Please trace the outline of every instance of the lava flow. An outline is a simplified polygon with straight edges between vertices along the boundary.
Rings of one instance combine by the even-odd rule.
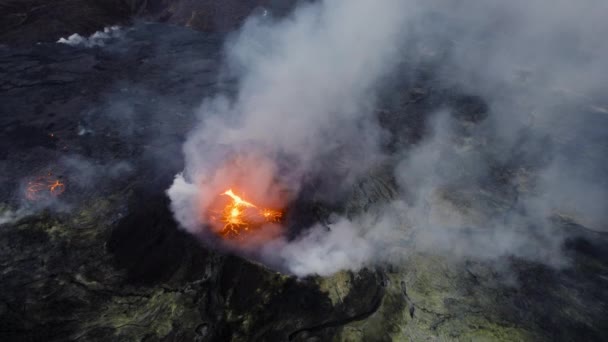
[[[65,190],[65,184],[58,179],[54,178],[50,172],[47,175],[39,177],[28,182],[25,191],[25,196],[28,200],[33,201],[39,200],[45,197],[51,196],[55,197],[61,195]]]
[[[225,206],[221,212],[221,216],[219,220],[224,225],[219,232],[219,236],[231,238],[240,236],[242,232],[247,232],[255,228],[259,227],[264,223],[279,223],[283,215],[281,211],[265,208],[260,208],[236,195],[231,188],[220,195],[229,196],[230,202]]]

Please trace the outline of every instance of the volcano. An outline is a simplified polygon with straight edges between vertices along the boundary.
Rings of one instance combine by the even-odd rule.
[[[237,237],[244,233],[261,228],[266,223],[280,223],[283,216],[281,211],[265,208],[258,208],[258,206],[244,200],[230,189],[220,195],[229,197],[228,203],[225,204],[222,209],[210,214],[210,220],[222,227],[219,230],[219,235],[226,237]]]
[[[569,81],[551,89],[542,82],[559,78],[543,66],[576,64],[576,70],[597,64],[593,54],[578,54],[588,43],[586,30],[577,35],[561,34],[559,41],[577,49],[554,50],[549,33],[541,29],[545,49],[562,56],[531,71],[519,66],[501,64],[516,44],[499,45],[513,23],[529,20],[505,10],[493,30],[477,34],[468,27],[491,18],[454,9],[446,15],[440,4],[424,14],[411,7],[412,23],[407,29],[417,33],[398,54],[398,66],[377,80],[342,77],[336,91],[333,75],[369,74],[389,60],[359,59],[341,50],[364,42],[366,32],[391,21],[368,16],[369,22],[354,20],[362,31],[342,30],[340,25],[318,28],[340,1],[301,1],[297,10],[316,19],[300,36],[340,41],[312,56],[304,49],[273,50],[290,41],[280,34],[295,31],[294,2],[122,1],[67,0],[54,5],[28,0],[5,3],[0,38],[0,311],[0,341],[469,341],[605,341],[608,337],[607,311],[608,239],[603,218],[607,139],[603,81],[583,82],[594,74],[567,73]],[[106,26],[121,24],[120,32],[98,44],[55,43],[77,32],[83,40]],[[508,68],[510,74],[489,88],[485,82]],[[476,50],[491,49],[496,60],[477,59]],[[247,71],[264,82],[247,83],[238,77]],[[346,90],[366,82],[355,100]],[[311,60],[339,62],[310,68]],[[385,35],[370,35],[373,42],[389,42]],[[351,122],[361,107],[370,115]],[[291,98],[301,99],[305,105],[284,105]],[[253,120],[266,117],[273,109],[279,120]],[[509,131],[522,113],[526,123]],[[271,61],[251,71],[249,62]],[[543,111],[569,114],[557,117],[543,117]],[[314,117],[326,131],[307,124]],[[462,15],[469,19],[463,28],[455,18]],[[559,12],[546,10],[541,18],[551,18]],[[224,67],[229,58],[237,60],[233,69]],[[260,92],[278,83],[277,92]],[[260,31],[269,41],[252,39]],[[361,56],[375,47],[361,46]]]

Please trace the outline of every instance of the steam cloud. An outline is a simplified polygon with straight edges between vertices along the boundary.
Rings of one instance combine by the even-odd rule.
[[[393,166],[398,193],[355,214],[336,213],[328,225],[319,223],[300,232],[294,239],[275,232],[248,247],[232,247],[299,276],[311,274],[327,275],[342,269],[357,269],[374,262],[395,260],[412,249],[481,258],[515,256],[558,265],[565,262],[560,249],[566,233],[555,225],[555,217],[572,219],[595,231],[608,231],[605,222],[608,135],[605,130],[608,112],[605,102],[608,45],[601,40],[608,34],[608,23],[602,18],[608,7],[604,1],[514,1],[510,2],[471,0],[457,2],[402,0],[327,0],[299,6],[290,17],[278,21],[266,16],[252,17],[226,44],[226,70],[239,81],[237,94],[220,94],[204,102],[200,112],[201,123],[192,131],[185,145],[186,167],[168,191],[176,219],[188,231],[208,239],[203,212],[219,193],[236,183],[251,199],[267,204],[294,200],[306,182],[318,175],[329,179],[321,196],[344,195],[380,164]],[[426,71],[426,87],[477,95],[487,106],[482,118],[460,119],[458,107],[444,102],[424,118],[424,136],[413,144],[397,144],[397,151],[387,151],[387,141],[400,141],[399,133],[381,125],[375,111],[382,103],[379,96],[403,80],[413,89]]]
[[[88,37],[84,37],[76,33],[72,34],[67,38],[62,37],[56,43],[66,44],[72,46],[82,46],[87,48],[98,47],[103,47],[108,40],[119,38],[124,34],[119,26],[110,26],[112,27],[107,27],[102,31],[98,31],[94,33]]]

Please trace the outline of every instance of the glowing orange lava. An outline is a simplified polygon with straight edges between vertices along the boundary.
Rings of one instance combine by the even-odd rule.
[[[55,197],[61,195],[65,190],[65,184],[58,179],[54,178],[51,173],[44,176],[38,177],[28,182],[25,191],[25,196],[28,200],[33,201],[39,200],[50,195]]]
[[[242,232],[247,232],[262,225],[264,223],[279,223],[283,215],[281,211],[265,208],[260,209],[255,205],[245,200],[238,196],[230,189],[221,194],[229,197],[231,201],[223,208],[219,221],[223,224],[223,228],[218,232],[221,237],[234,238],[240,236]]]

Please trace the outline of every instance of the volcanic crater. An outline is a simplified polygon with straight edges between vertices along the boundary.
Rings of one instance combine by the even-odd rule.
[[[561,246],[573,263],[562,269],[516,257],[507,257],[498,262],[483,260],[453,260],[447,256],[413,251],[415,232],[406,229],[393,241],[408,257],[397,262],[364,267],[357,271],[344,270],[329,276],[296,277],[285,269],[277,269],[224,248],[215,248],[183,230],[175,220],[166,192],[176,175],[184,169],[182,145],[197,120],[195,113],[202,97],[221,91],[235,91],[235,79],[219,77],[225,32],[202,25],[204,33],[165,23],[139,22],[123,28],[123,37],[93,48],[48,42],[29,46],[0,46],[0,171],[0,341],[349,341],[430,340],[520,340],[603,341],[608,335],[605,307],[608,294],[604,289],[608,272],[607,235],[565,215],[553,219],[558,231],[577,232]],[[464,91],[436,80],[432,65],[408,73],[408,82],[395,82],[374,113],[386,136],[380,148],[388,157],[346,189],[327,195],[334,180],[342,177],[340,150],[324,159],[323,174],[309,176],[297,195],[282,209],[286,240],[295,240],[315,224],[331,230],[336,213],[350,218],[397,198],[398,188],[393,170],[398,162],[392,153],[419,144],[427,133],[432,114],[446,107],[454,108],[449,117],[457,124],[457,139],[482,150],[485,137],[474,130],[486,124],[490,108],[482,96]],[[493,215],[505,215],[515,208],[522,191],[522,167],[534,173],[536,165],[515,158],[493,161],[490,172],[477,189],[449,188],[437,196],[460,212],[470,211],[473,203],[483,203]],[[43,177],[51,172],[66,188],[48,201],[23,199],[28,177]],[[162,17],[180,23],[184,16],[167,8]],[[202,16],[192,12],[191,27]],[[457,234],[476,234],[475,227]],[[593,118],[606,125],[606,116]],[[533,161],[542,165],[542,154]],[[405,200],[414,197],[405,190]],[[112,18],[127,23],[128,18]],[[7,41],[16,39],[13,31]]]

